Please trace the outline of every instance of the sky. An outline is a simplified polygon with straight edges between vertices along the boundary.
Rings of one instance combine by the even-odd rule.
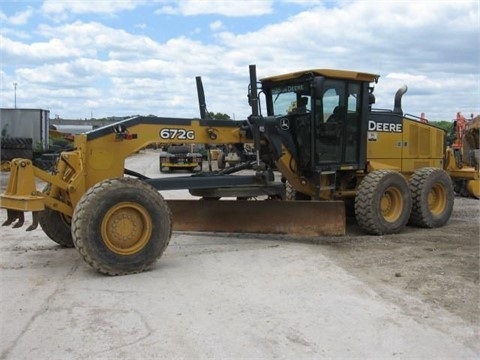
[[[243,120],[252,112],[247,102],[250,64],[255,64],[259,78],[300,70],[328,68],[368,72],[381,75],[374,89],[378,108],[393,109],[394,94],[404,83],[409,88],[403,99],[403,112],[419,116],[423,112],[430,121],[452,120],[458,111],[467,117],[480,114],[480,1],[455,0],[379,1],[221,0],[1,0],[0,5],[0,108],[37,108],[50,110],[50,117],[79,119],[151,114],[164,117],[199,118],[195,78],[201,75],[208,111],[228,114],[232,119]]]

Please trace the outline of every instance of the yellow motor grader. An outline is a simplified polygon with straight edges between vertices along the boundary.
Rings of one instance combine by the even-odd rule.
[[[406,88],[397,91],[393,110],[373,110],[373,89],[379,75],[352,71],[321,69],[301,71],[257,80],[255,65],[250,65],[248,99],[252,114],[244,121],[172,118],[139,116],[74,136],[74,150],[62,153],[51,173],[35,167],[29,159],[14,159],[7,189],[0,197],[0,207],[7,209],[8,217],[4,225],[22,226],[25,212],[33,211],[33,222],[28,231],[39,225],[49,238],[64,247],[76,247],[84,260],[99,272],[112,275],[136,273],[151,268],[167,247],[173,230],[277,233],[308,237],[327,235],[344,235],[346,230],[346,208],[354,212],[357,223],[369,234],[386,234],[400,232],[407,224],[430,228],[443,226],[450,218],[454,200],[452,181],[443,169],[445,154],[445,131],[402,114],[401,100]],[[216,172],[195,174],[172,178],[150,178],[125,168],[126,158],[152,143],[214,144],[253,145],[256,159]],[[188,189],[197,200],[164,200],[161,190]],[[35,188],[37,178],[48,184],[42,189]],[[262,201],[248,201],[252,198],[266,199]]]

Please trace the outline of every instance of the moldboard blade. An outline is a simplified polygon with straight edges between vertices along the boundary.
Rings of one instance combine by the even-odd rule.
[[[235,200],[166,200],[173,215],[173,230],[184,231],[246,233],[279,234],[296,235],[304,237],[314,237],[324,235],[336,236],[345,235],[346,227],[345,209],[343,201],[292,201],[270,200],[261,201]]]

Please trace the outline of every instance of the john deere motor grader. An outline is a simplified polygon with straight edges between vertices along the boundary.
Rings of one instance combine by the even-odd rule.
[[[255,65],[251,65],[248,98],[253,113],[244,121],[168,118],[139,116],[75,136],[74,150],[62,153],[52,174],[35,167],[29,159],[15,159],[6,190],[0,197],[2,207],[7,209],[8,218],[4,225],[23,226],[25,211],[33,211],[33,223],[28,230],[35,228],[38,223],[52,240],[64,247],[75,246],[86,262],[99,272],[113,275],[134,273],[151,268],[167,247],[173,230],[280,233],[302,236],[345,235],[345,204],[350,204],[358,223],[367,233],[384,234],[399,232],[408,224],[431,228],[444,225],[450,217],[454,199],[452,183],[447,173],[442,169],[445,152],[444,131],[403,115],[400,99],[407,88],[397,91],[393,110],[372,110],[374,85],[379,75],[351,71],[333,70],[309,70],[265,78],[257,82]],[[181,177],[153,179],[124,168],[126,158],[149,144],[157,143],[254,144],[256,160],[221,172],[196,174]],[[159,190],[189,189],[191,193],[199,196],[200,200],[164,200]],[[261,194],[266,195],[267,201],[223,200],[205,200],[222,197],[241,199]],[[47,185],[41,190],[36,190],[35,179],[43,180]]]

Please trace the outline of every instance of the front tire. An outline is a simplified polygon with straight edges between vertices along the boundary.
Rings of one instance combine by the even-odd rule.
[[[416,226],[427,228],[434,228],[444,226],[449,219],[453,210],[454,200],[454,194],[453,185],[450,177],[443,169],[427,167],[416,170],[409,180],[409,185],[412,195],[413,205],[409,223]]]
[[[355,201],[355,215],[358,223],[363,229],[369,233],[377,235],[397,233],[404,229],[408,221],[411,211],[412,205],[412,201],[408,184],[404,177],[397,172],[390,170],[379,170],[370,173],[361,181]]]
[[[46,208],[39,214],[39,223],[42,229],[47,236],[62,247],[67,248],[73,248],[74,245],[71,228],[72,218],[60,212],[53,210],[50,208]],[[46,185],[42,192],[48,194],[50,191],[50,185]],[[62,199],[62,193],[60,192],[57,198]]]
[[[84,260],[98,272],[110,275],[120,275],[136,273],[150,269],[166,248],[170,240],[172,229],[172,220],[171,213],[164,199],[154,188],[138,179],[124,178],[103,180],[85,193],[77,205],[72,218],[72,230],[74,243]]]
[[[299,192],[287,181],[285,185],[285,196],[287,201],[304,200],[311,200],[310,196],[303,193]]]
[[[57,211],[55,211],[49,208],[45,208],[40,214],[39,219],[39,223],[42,229],[47,236],[52,240],[61,246],[65,248],[73,248],[74,244],[71,229],[71,218]]]

